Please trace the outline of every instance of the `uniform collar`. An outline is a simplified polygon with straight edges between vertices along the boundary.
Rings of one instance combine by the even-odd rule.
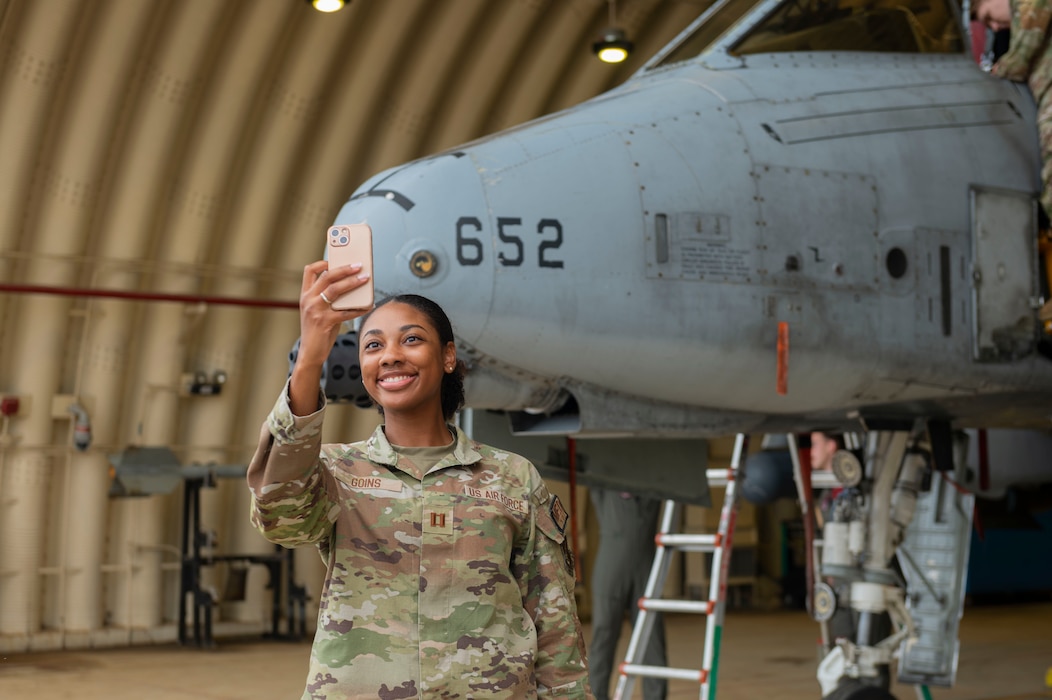
[[[452,466],[473,464],[482,460],[482,455],[474,448],[474,443],[464,432],[454,425],[446,424],[449,429],[455,436],[455,444],[453,452],[434,467],[430,471]],[[368,458],[375,463],[398,467],[399,457],[387,439],[382,425],[377,427],[366,442],[365,447]]]

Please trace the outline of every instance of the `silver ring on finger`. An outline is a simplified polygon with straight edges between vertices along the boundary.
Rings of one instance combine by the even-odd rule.
[[[333,302],[333,301],[329,299],[326,295],[324,291],[323,290],[320,294],[321,299],[331,306]]]

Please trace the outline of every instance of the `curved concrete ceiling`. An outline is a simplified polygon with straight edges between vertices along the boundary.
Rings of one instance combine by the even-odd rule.
[[[345,200],[370,174],[585,100],[623,81],[697,15],[707,0],[620,0],[617,18],[639,47],[629,62],[616,68],[599,63],[589,45],[609,21],[604,0],[357,0],[336,15],[320,15],[301,0],[0,0],[0,397],[0,532],[0,636],[14,646],[113,643],[108,637],[76,637],[108,624],[147,629],[175,614],[162,612],[161,589],[174,585],[159,558],[179,540],[172,500],[109,501],[110,455],[132,446],[167,446],[181,462],[244,463],[252,452],[263,419],[287,375],[289,348],[298,334],[297,302],[303,265],[321,256],[325,230]],[[223,529],[225,546],[254,551],[266,546],[249,528],[243,484],[230,483],[205,501],[205,521]],[[342,404],[327,414],[326,440],[364,438],[376,415]],[[227,376],[220,393],[188,394],[186,376],[219,372]],[[94,438],[88,450],[74,449],[74,438],[85,434],[88,420]],[[226,298],[262,306],[215,303]]]
[[[317,13],[302,0],[1,0],[0,151],[0,281],[8,285],[118,291],[128,295],[186,295],[296,303],[302,266],[321,255],[322,231],[358,184],[383,169],[586,100],[624,80],[695,17],[705,1],[621,0],[616,16],[638,48],[624,66],[602,65],[589,47],[610,19],[604,0],[356,0],[335,15]],[[38,399],[30,410],[33,440],[51,442],[51,396],[72,396],[91,404],[97,440],[114,447],[129,441],[200,444],[184,405],[172,402],[167,428],[150,437],[141,414],[167,390],[186,372],[224,370],[230,378],[227,388],[258,422],[286,368],[286,354],[298,328],[294,311],[29,293],[7,289],[0,297],[0,391]],[[206,418],[208,442],[244,444],[243,427]],[[266,379],[258,397],[245,376]]]

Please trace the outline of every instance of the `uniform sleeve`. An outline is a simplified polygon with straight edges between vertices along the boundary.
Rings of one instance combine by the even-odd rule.
[[[535,623],[538,648],[535,671],[539,697],[577,699],[594,697],[588,684],[585,641],[576,609],[574,594],[575,579],[573,558],[565,534],[567,517],[557,497],[552,495],[535,469],[531,466],[533,489],[530,500],[531,526],[530,541],[522,554],[520,585],[523,589],[524,607]]]
[[[321,432],[324,410],[324,398],[320,402],[319,410],[308,416],[300,417],[293,414],[287,402],[288,384],[261,429],[260,439],[247,471],[247,480],[252,496],[251,520],[267,540],[287,547],[322,542],[328,539],[340,507],[329,496],[329,488],[332,477],[321,461]]]
[[[1011,20],[1010,43],[1008,50],[999,58],[992,71],[994,75],[1011,81],[1025,81],[1029,77],[1037,56],[1044,53],[1052,12],[1052,0],[1018,0],[1013,9]]]

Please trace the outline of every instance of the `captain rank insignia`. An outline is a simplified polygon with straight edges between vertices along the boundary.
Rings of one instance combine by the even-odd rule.
[[[427,533],[453,535],[453,514],[451,509],[440,509],[425,509],[423,521],[423,532]]]

